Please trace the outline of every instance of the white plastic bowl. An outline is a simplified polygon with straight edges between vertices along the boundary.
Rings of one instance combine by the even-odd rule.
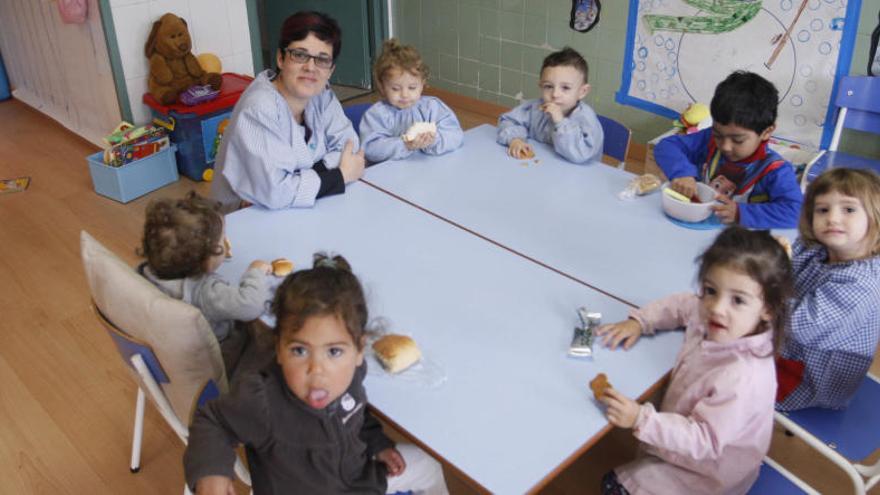
[[[694,223],[706,220],[712,213],[711,206],[715,201],[716,191],[710,186],[701,182],[697,182],[697,195],[700,199],[701,203],[686,203],[676,199],[662,191],[671,187],[669,182],[663,184],[661,189],[662,203],[662,207],[665,213],[671,217],[681,221]]]

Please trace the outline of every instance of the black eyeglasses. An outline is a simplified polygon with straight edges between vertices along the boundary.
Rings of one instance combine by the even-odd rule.
[[[323,69],[328,69],[333,67],[334,63],[332,57],[325,55],[310,55],[307,51],[300,49],[291,49],[289,48],[284,50],[292,60],[297,63],[304,64],[308,63],[309,59],[313,60],[316,67]]]

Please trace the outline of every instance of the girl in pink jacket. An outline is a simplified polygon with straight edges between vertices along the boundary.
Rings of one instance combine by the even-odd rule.
[[[610,387],[601,399],[607,404],[607,417],[614,426],[631,429],[641,443],[640,455],[633,461],[606,474],[602,482],[603,494],[745,494],[756,479],[761,462],[769,447],[772,433],[776,387],[773,352],[781,332],[774,333],[774,329],[784,329],[787,316],[786,302],[792,287],[791,264],[782,246],[766,232],[750,231],[740,227],[730,227],[722,232],[699,260],[699,294],[675,294],[632,311],[628,320],[600,327],[597,331],[606,346],[630,348],[644,334],[685,327],[685,339],[672,371],[670,384],[658,412],[649,402],[641,405]]]

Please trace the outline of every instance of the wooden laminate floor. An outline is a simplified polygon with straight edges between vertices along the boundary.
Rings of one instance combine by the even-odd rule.
[[[92,315],[79,255],[79,231],[85,229],[131,264],[138,262],[135,250],[140,239],[144,208],[152,198],[181,195],[192,189],[207,195],[207,185],[184,179],[123,206],[93,193],[85,157],[97,150],[47,117],[17,101],[0,101],[0,179],[28,175],[33,181],[27,192],[0,195],[0,442],[0,494],[160,494],[182,492],[182,444],[150,406],[146,412],[141,473],[131,474],[128,467],[136,389],[111,343]],[[636,444],[628,432],[617,430],[608,435],[543,491],[548,494],[597,494],[600,474],[631,458]],[[804,447],[798,440],[776,435],[771,454],[826,493],[848,493],[848,481],[843,475]],[[495,120],[456,107],[464,128]],[[469,487],[450,476],[448,481],[453,494],[472,493]],[[875,361],[874,372],[880,372],[880,366]]]

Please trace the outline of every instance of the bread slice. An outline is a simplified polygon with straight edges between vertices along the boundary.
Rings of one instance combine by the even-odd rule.
[[[421,353],[414,340],[410,336],[390,334],[384,336],[376,341],[372,345],[377,357],[385,369],[390,373],[398,373],[410,367],[421,359]]]

